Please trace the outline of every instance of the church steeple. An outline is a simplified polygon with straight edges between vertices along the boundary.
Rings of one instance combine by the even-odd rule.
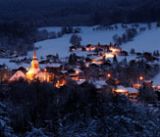
[[[26,75],[28,79],[32,80],[32,79],[36,78],[35,77],[39,72],[40,71],[39,64],[36,54],[36,52],[34,49],[33,58],[31,62],[31,65]]]
[[[33,57],[31,64],[31,67],[35,69],[39,69],[39,64],[36,54],[36,50],[34,50]]]
[[[33,60],[37,60],[36,50],[34,50],[33,56]]]

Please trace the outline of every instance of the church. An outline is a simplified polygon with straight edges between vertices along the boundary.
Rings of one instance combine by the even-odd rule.
[[[26,73],[25,73],[21,71],[20,70],[15,73],[9,80],[11,82],[16,81],[21,79],[29,81],[38,80],[42,82],[50,82],[51,80],[51,76],[47,71],[46,69],[42,70],[40,68],[38,59],[36,55],[36,51],[34,51],[33,57],[31,62],[31,66],[29,68]]]

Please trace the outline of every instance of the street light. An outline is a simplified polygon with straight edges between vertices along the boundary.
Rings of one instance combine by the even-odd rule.
[[[143,81],[144,79],[143,75],[142,77],[141,75],[139,78],[140,81]]]
[[[109,80],[112,76],[110,73],[107,73],[107,77]]]

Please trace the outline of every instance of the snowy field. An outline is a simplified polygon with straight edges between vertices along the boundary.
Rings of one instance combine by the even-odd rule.
[[[146,29],[146,31],[140,33],[134,40],[123,45],[122,46],[123,49],[129,51],[133,48],[138,52],[160,50],[160,27],[158,30],[155,26],[155,24],[152,24],[152,29],[150,30],[149,31],[146,24],[142,24],[138,26],[140,27],[145,27]],[[52,39],[41,41],[35,43],[35,47],[37,47],[38,48],[37,53],[38,58],[43,57],[50,54],[54,55],[57,53],[58,53],[60,57],[65,57],[69,55],[69,50],[71,34],[67,34],[69,35],[63,35],[65,36],[56,39]],[[96,44],[100,42],[102,44],[108,44],[111,42],[113,42],[113,36],[116,34],[120,35],[125,32],[125,29],[120,26],[122,25],[118,24],[118,28],[116,31],[115,29],[111,30],[98,30],[94,31],[93,28],[97,27],[96,26],[92,27],[87,27],[83,26],[78,28],[81,28],[81,33],[77,34],[80,35],[82,38],[82,45],[91,44]],[[26,67],[30,65],[28,64],[21,64],[17,65],[13,63],[9,62],[9,59],[0,59],[0,64],[6,63],[10,68],[16,68],[22,65]],[[59,32],[61,29],[61,27],[46,27],[38,29],[41,30],[46,30],[49,32]],[[28,55],[28,57],[32,57],[33,53],[34,52],[29,52]],[[126,58],[129,60],[135,58],[130,56]],[[83,52],[80,52],[79,55],[84,55],[87,53]],[[124,58],[120,57],[118,58],[121,60]],[[128,25],[128,27],[131,27],[131,25]]]
[[[69,46],[71,45],[70,43],[70,39],[72,34],[67,34],[69,35],[64,35],[63,37],[55,39],[46,40],[35,43],[35,47],[39,48],[39,50],[37,50],[37,53],[38,57],[45,56],[49,54],[54,54],[58,53],[60,57],[65,57],[69,55]],[[112,37],[116,34],[121,35],[125,30],[120,27],[119,28],[118,30],[114,30],[110,31],[104,30],[93,31],[93,27],[80,27],[81,29],[81,33],[77,34],[80,35],[82,37],[82,41],[81,43],[82,45],[91,44],[98,44],[99,42],[102,44],[107,44],[114,41],[113,40]],[[45,27],[47,28],[43,28],[39,29],[42,30],[46,29],[49,32],[56,32],[60,31],[60,28],[56,27]],[[29,53],[29,56],[31,56],[32,53]]]
[[[134,41],[129,42],[125,44],[122,46],[123,48],[124,49],[128,51],[130,51],[133,47],[135,50],[136,51],[141,52],[145,52],[145,51],[149,52],[153,52],[155,50],[160,50],[160,28],[156,29],[158,28],[154,28],[150,30],[146,30],[144,33],[139,34],[134,40]]]
[[[45,56],[50,54],[54,55],[58,53],[60,57],[64,58],[65,57],[69,55],[69,53],[70,39],[72,34],[67,34],[69,35],[63,35],[65,36],[56,39],[52,39],[41,41],[35,43],[35,47],[37,47],[38,48],[37,53],[38,58],[45,57]],[[119,24],[119,29],[110,31],[108,30],[101,30],[93,31],[93,28],[96,26],[92,27],[84,27],[86,26],[80,27],[82,32],[77,35],[80,35],[82,38],[82,45],[91,44],[96,44],[100,42],[102,44],[107,44],[113,41],[112,37],[116,34],[121,35],[125,30],[120,27],[120,25]],[[7,64],[8,67],[12,69],[14,69],[19,67],[23,65],[24,67],[28,67],[30,64],[17,64],[9,62],[9,59],[0,59],[0,64]],[[59,32],[61,29],[61,27],[46,27],[38,29],[41,30],[46,30],[49,32]],[[33,52],[29,52],[28,55],[28,57],[32,57],[33,56]],[[87,54],[83,52],[83,54],[81,51],[80,55],[84,55]]]
[[[138,52],[143,52],[147,51],[148,52],[152,52],[155,50],[160,50],[160,27],[158,30],[155,25],[156,24],[152,24],[152,28],[150,30],[147,28],[147,24],[141,24],[140,23],[139,28],[145,27],[147,29],[143,32],[142,32],[132,41],[122,45],[122,48],[125,50],[129,51],[133,48]],[[60,57],[65,57],[69,55],[69,51],[70,41],[71,34],[67,35],[64,35],[63,37],[55,39],[46,40],[35,43],[35,47],[39,48],[39,50],[37,50],[38,57],[45,56],[49,54],[54,54],[58,53]],[[108,44],[111,42],[113,42],[113,37],[115,34],[120,35],[125,32],[125,29],[120,26],[122,25],[118,24],[118,29],[116,30],[101,30],[93,31],[93,28],[95,27],[80,27],[81,29],[81,33],[79,34],[82,38],[82,45],[91,44],[96,44],[99,42],[102,44]],[[45,27],[43,28],[38,29],[41,30],[46,30],[49,32],[57,32],[61,30],[61,28],[59,27]],[[29,56],[33,55],[31,54],[33,53],[29,53]],[[128,27],[131,27],[131,25],[128,25]]]
[[[157,85],[159,85],[160,83],[160,72],[156,77],[152,79],[154,84]]]

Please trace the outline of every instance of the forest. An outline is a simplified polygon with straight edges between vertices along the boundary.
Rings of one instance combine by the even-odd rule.
[[[150,101],[154,104],[157,98],[151,89],[147,88],[141,88],[141,93],[139,97],[139,101],[144,101],[146,105],[138,105],[135,104],[122,95],[122,96],[114,94],[109,87],[101,91],[97,91],[93,85],[88,83],[85,83],[79,86],[72,83],[59,89],[53,89],[51,84],[45,83],[40,83],[36,81],[29,84],[24,81],[21,81],[10,84],[5,90],[1,88],[0,93],[0,100],[1,98],[0,107],[0,121],[1,125],[0,130],[0,137],[16,137],[20,136],[25,137],[66,137],[77,136],[84,137],[82,136],[93,137],[102,137],[106,136],[111,137],[129,137],[133,136],[152,137],[159,137],[160,133],[159,118],[160,110],[156,107],[156,103],[152,108],[147,106]]]
[[[104,24],[110,24],[118,22],[122,22],[126,23],[133,22],[148,22],[160,20],[160,0],[131,0],[133,1],[127,0],[75,0],[33,0],[35,1],[29,0],[7,0],[3,1],[0,1],[0,7],[1,9],[0,14],[1,22],[6,21],[17,21],[25,23],[32,23],[36,24],[40,26],[49,25],[83,25]]]

